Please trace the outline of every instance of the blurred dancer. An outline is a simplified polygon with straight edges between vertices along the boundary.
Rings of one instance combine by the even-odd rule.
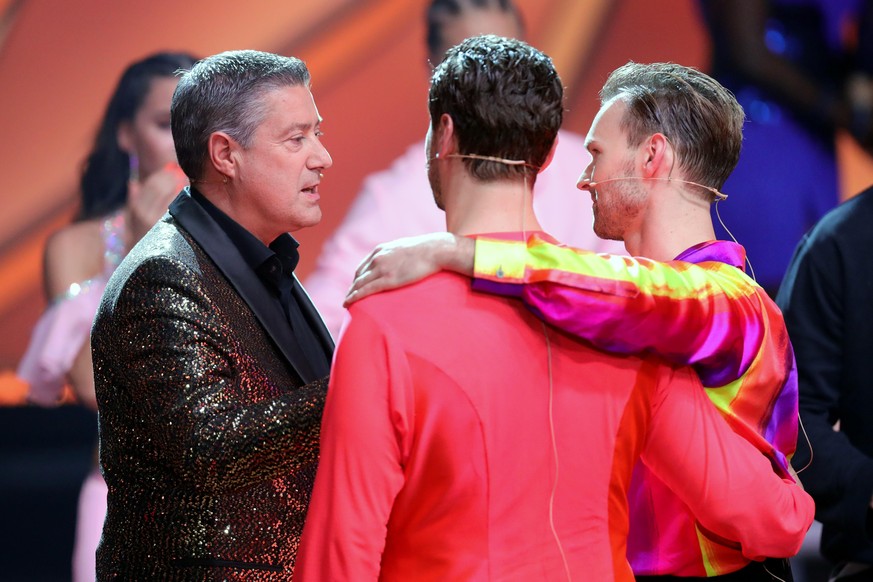
[[[131,64],[122,75],[107,107],[80,183],[81,203],[75,222],[52,235],[47,241],[44,260],[45,286],[50,305],[38,322],[25,355],[18,369],[18,375],[29,383],[31,402],[45,406],[56,405],[65,384],[69,384],[81,404],[96,411],[89,336],[92,322],[108,278],[128,251],[165,211],[170,201],[188,181],[177,165],[170,127],[170,101],[177,82],[176,72],[194,65],[195,57],[180,53],[158,53]],[[95,576],[95,555],[106,511],[106,487],[96,463],[81,489],[73,563],[74,582],[94,581]]]
[[[871,152],[873,97],[873,38],[870,34],[873,15],[873,3],[866,0],[700,0],[703,18],[712,38],[712,75],[733,92],[747,113],[742,157],[723,189],[731,198],[717,207],[727,227],[746,249],[757,280],[774,297],[798,240],[839,200],[835,136],[838,129],[848,130]]]

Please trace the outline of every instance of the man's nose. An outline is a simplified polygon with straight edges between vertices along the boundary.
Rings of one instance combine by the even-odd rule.
[[[319,150],[316,155],[318,166],[325,169],[332,166],[332,158],[325,146],[319,142],[318,145]]]
[[[591,164],[590,162],[585,168],[579,178],[576,185],[579,190],[587,191],[592,188],[592,184],[594,169],[594,165],[593,160]]]
[[[586,191],[590,190],[592,186],[591,187],[592,182],[587,172],[587,171],[582,174],[577,182],[576,187],[581,190]]]

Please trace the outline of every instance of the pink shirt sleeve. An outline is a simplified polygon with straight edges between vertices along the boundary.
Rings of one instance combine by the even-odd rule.
[[[29,384],[28,398],[31,402],[44,406],[51,406],[58,403],[68,374],[77,355],[89,339],[91,327],[106,283],[105,279],[92,279],[88,287],[73,297],[59,300],[48,307],[36,324],[26,351],[18,366],[17,373],[20,378]]]
[[[796,554],[814,517],[813,499],[789,479],[782,479],[773,472],[770,462],[748,442],[735,434],[723,420],[701,389],[699,381],[690,369],[682,368],[661,382],[652,404],[651,424],[642,460],[650,471],[687,505],[702,527],[719,537],[739,542],[743,555],[750,559],[791,557]]]

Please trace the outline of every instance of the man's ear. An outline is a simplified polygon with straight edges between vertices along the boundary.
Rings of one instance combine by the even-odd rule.
[[[666,177],[670,176],[674,163],[675,151],[670,143],[664,135],[660,132],[652,135],[641,144],[640,158],[642,165],[642,176],[647,177]]]
[[[219,131],[211,134],[208,140],[208,151],[210,161],[216,171],[223,175],[232,179],[235,178],[238,170],[236,150],[239,148],[239,144],[231,137],[223,132]]]
[[[537,172],[540,173],[548,167],[552,161],[554,157],[559,140],[559,136],[557,133],[549,151],[544,161]]]
[[[435,131],[434,139],[436,147],[436,154],[441,158],[445,158],[448,154],[457,153],[457,141],[455,133],[453,120],[449,114],[443,113],[440,118]]]

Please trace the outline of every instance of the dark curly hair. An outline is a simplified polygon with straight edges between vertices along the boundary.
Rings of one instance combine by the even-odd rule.
[[[453,119],[460,154],[473,154],[525,161],[532,166],[539,167],[544,163],[551,149],[563,119],[563,86],[550,58],[540,51],[521,41],[492,35],[483,35],[468,39],[448,51],[444,60],[434,69],[429,95],[429,108],[433,130],[437,128],[441,116],[446,113]],[[465,159],[465,164],[472,175],[481,180],[498,180],[527,174],[531,180],[535,179],[537,170],[528,166],[513,166],[488,161]]]

